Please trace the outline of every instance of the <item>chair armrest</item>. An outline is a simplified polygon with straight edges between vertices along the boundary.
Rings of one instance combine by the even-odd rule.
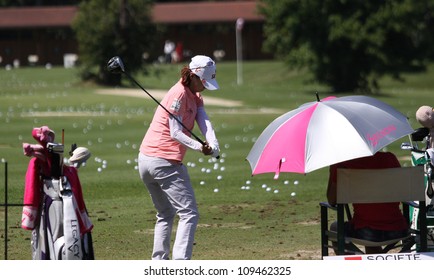
[[[320,202],[320,206],[323,207],[325,207],[333,210],[337,210],[337,207],[335,206],[330,205],[328,202]]]

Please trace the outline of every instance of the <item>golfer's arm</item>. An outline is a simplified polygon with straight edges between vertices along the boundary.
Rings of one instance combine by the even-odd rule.
[[[189,148],[200,152],[202,151],[202,144],[188,136],[183,132],[183,128],[182,127],[176,119],[170,116],[169,121],[170,134],[173,140],[175,140]]]
[[[205,137],[207,142],[209,143],[212,148],[217,150],[218,152],[219,150],[219,144],[217,139],[213,128],[208,116],[205,111],[204,107],[198,107],[197,115],[196,117],[196,121],[202,133]]]

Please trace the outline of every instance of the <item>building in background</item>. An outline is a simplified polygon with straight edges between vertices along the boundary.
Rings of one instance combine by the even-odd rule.
[[[235,25],[238,18],[244,18],[243,33],[243,59],[250,60],[270,59],[271,55],[263,52],[262,48],[263,36],[263,17],[257,13],[255,0],[245,0],[243,1],[179,1],[175,2],[161,1],[156,1],[152,14],[152,19],[155,23],[163,26],[165,31],[160,38],[161,54],[156,50],[150,50],[149,60],[158,61],[158,57],[163,54],[164,40],[169,39],[178,44],[178,56],[174,58],[179,62],[196,54],[205,54],[213,57],[217,60],[236,60]],[[19,63],[21,65],[43,65],[47,64],[71,66],[78,53],[78,46],[71,25],[73,19],[78,10],[77,1],[35,1],[44,2],[44,6],[40,5],[0,8],[0,65]],[[178,57],[180,48],[182,56]]]

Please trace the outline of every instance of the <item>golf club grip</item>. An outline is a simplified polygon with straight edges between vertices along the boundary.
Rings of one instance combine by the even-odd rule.
[[[202,144],[203,146],[207,144],[202,140],[195,134],[189,129],[174,115],[166,108],[156,99],[144,88],[131,76],[126,72],[124,71],[122,72],[134,83],[139,87],[150,97],[162,108],[172,117],[185,129],[201,144]],[[217,156],[216,159],[218,159],[221,157]]]

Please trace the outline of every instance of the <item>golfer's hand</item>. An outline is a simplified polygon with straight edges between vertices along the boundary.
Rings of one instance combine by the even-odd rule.
[[[205,155],[211,155],[213,154],[213,150],[211,146],[206,142],[205,141],[205,145],[202,146],[202,153]]]

